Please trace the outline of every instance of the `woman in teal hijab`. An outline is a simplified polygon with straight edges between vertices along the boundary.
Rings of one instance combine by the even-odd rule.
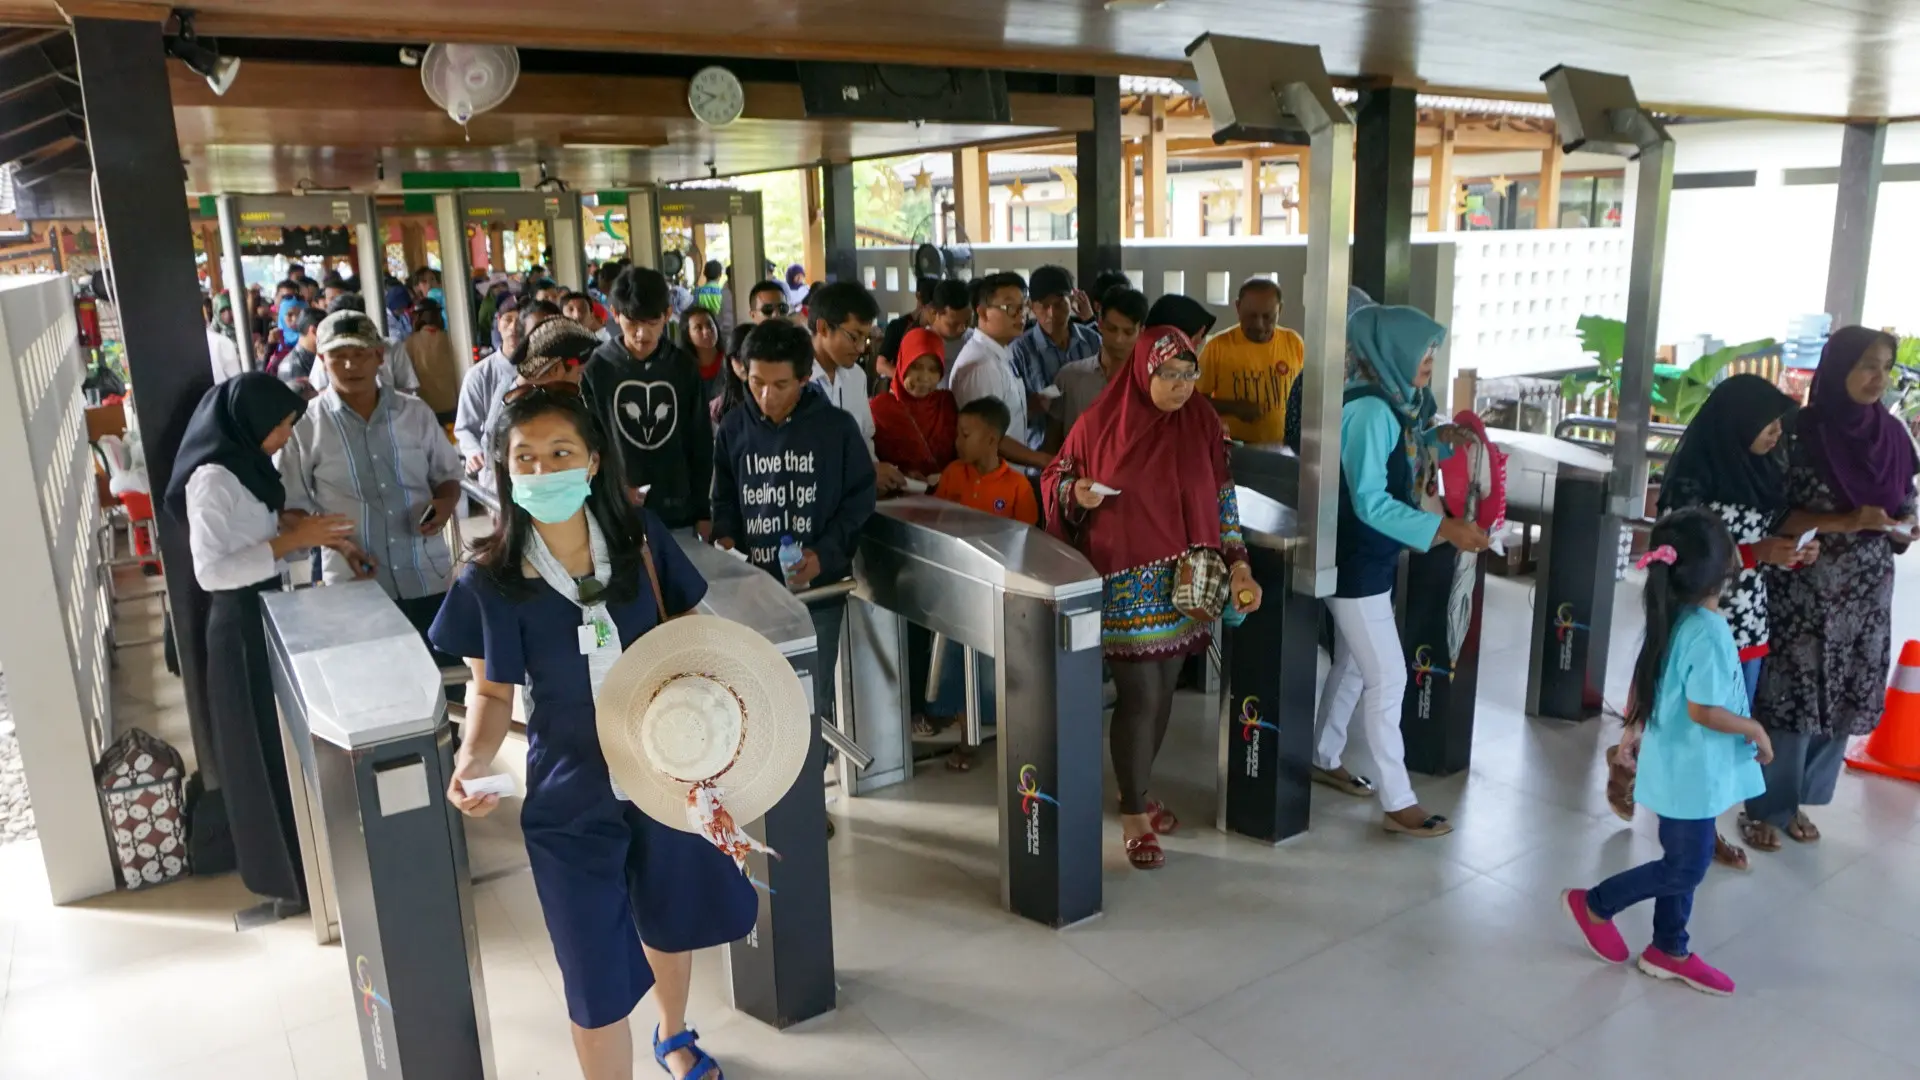
[[[1399,640],[1392,595],[1402,550],[1424,552],[1445,542],[1470,553],[1486,549],[1489,538],[1476,524],[1423,509],[1420,498],[1436,468],[1442,431],[1430,425],[1438,409],[1430,390],[1434,352],[1445,339],[1445,328],[1411,306],[1358,305],[1349,318],[1350,378],[1346,386],[1340,432],[1341,480],[1336,550],[1337,588],[1326,603],[1336,628],[1333,660],[1317,716],[1313,779],[1353,796],[1379,795],[1387,831],[1422,838],[1445,836],[1453,828],[1444,816],[1427,813],[1418,803],[1405,767],[1399,718],[1409,669]],[[1378,783],[1350,772],[1341,763],[1348,727],[1358,707],[1380,775]]]

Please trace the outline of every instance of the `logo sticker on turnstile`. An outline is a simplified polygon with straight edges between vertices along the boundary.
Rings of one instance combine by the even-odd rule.
[[[1258,697],[1248,696],[1242,699],[1239,719],[1242,741],[1248,744],[1244,752],[1243,775],[1250,779],[1256,779],[1260,776],[1259,763],[1261,744],[1260,731],[1265,730],[1278,733],[1277,726],[1261,718]]]
[[[393,1006],[375,989],[368,958],[361,954],[355,958],[354,969],[358,991],[361,995],[363,1012],[369,1020],[375,1059],[379,1067],[383,1070],[388,1068],[380,1008],[376,1006],[384,1006],[390,1014]]]
[[[1040,806],[1042,802],[1059,807],[1055,799],[1040,790],[1037,767],[1032,764],[1025,764],[1019,769],[1016,793],[1021,799],[1020,810],[1026,821],[1026,841],[1027,853],[1031,856],[1040,856],[1040,828],[1039,824]]]
[[[1554,625],[1554,633],[1560,644],[1559,659],[1559,669],[1563,672],[1571,671],[1573,666],[1573,640],[1575,631],[1585,631],[1589,629],[1587,625],[1576,621],[1572,602],[1564,602],[1557,608]]]
[[[1432,689],[1435,676],[1444,675],[1450,682],[1453,678],[1453,672],[1447,668],[1436,666],[1433,662],[1433,651],[1430,646],[1421,645],[1416,648],[1410,668],[1415,684],[1419,689],[1417,712],[1420,719],[1431,719],[1431,705]]]

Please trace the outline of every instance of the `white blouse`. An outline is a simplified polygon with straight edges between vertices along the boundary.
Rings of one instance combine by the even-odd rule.
[[[233,590],[278,577],[279,565],[272,553],[271,542],[279,533],[278,515],[244,486],[232,472],[217,464],[204,464],[195,470],[186,487],[186,504],[195,576],[201,588],[209,592]]]

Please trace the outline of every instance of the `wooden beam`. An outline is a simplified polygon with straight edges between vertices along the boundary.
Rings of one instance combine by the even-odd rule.
[[[1528,150],[1543,150],[1558,143],[1554,133],[1504,129],[1493,129],[1481,126],[1455,125],[1454,130],[1455,149],[1459,152]],[[1416,131],[1416,149],[1431,149],[1439,144],[1443,127],[1423,126]],[[1454,123],[1450,114],[1442,125]]]
[[[989,211],[989,150],[976,147],[955,151],[953,157],[956,223],[964,239],[970,243],[987,243],[992,239]]]
[[[1262,219],[1261,160],[1257,153],[1249,153],[1242,162],[1241,175],[1241,209],[1245,235],[1253,236],[1262,234]]]
[[[1556,145],[1542,151],[1542,166],[1537,195],[1536,228],[1557,228],[1559,220],[1559,206],[1564,158],[1560,147]]]
[[[1298,166],[1296,220],[1295,233],[1305,235],[1308,231],[1309,195],[1311,180],[1311,151],[1304,146],[1296,151],[1296,162]]]
[[[825,280],[826,258],[824,228],[824,201],[819,168],[809,167],[803,171],[804,179],[804,248],[803,261],[809,282]]]
[[[1203,116],[1165,116],[1164,121],[1164,130],[1170,138],[1203,139],[1212,144],[1214,126],[1210,118]],[[1127,115],[1122,117],[1122,137],[1127,138],[1144,138],[1154,130],[1154,119],[1152,115]]]
[[[1454,125],[1451,117],[1447,117],[1443,122],[1436,145],[1432,148],[1428,184],[1427,231],[1435,233],[1453,230],[1455,217],[1452,211],[1454,190],[1453,169],[1454,139]]]
[[[1156,94],[1151,100],[1149,118],[1152,126],[1143,139],[1145,169],[1143,199],[1146,238],[1158,238],[1167,234],[1167,168],[1168,142],[1166,130],[1166,98]]]

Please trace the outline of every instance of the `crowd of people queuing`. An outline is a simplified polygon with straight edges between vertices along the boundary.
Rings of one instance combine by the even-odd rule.
[[[664,531],[687,528],[799,591],[848,577],[859,530],[881,498],[920,492],[1049,530],[1081,551],[1104,579],[1102,645],[1114,700],[1109,741],[1127,862],[1146,871],[1166,864],[1159,838],[1182,827],[1151,783],[1185,660],[1206,648],[1216,620],[1257,609],[1226,442],[1297,443],[1305,343],[1281,324],[1287,298],[1271,278],[1243,282],[1225,333],[1208,305],[1174,294],[1150,303],[1122,274],[1103,275],[1084,291],[1063,267],[918,283],[915,308],[883,325],[877,300],[857,282],[808,283],[801,269],[750,285],[737,308],[729,268],[708,262],[692,290],[645,266],[608,263],[577,293],[533,271],[516,283],[498,275],[475,283],[477,360],[461,376],[446,332],[444,283],[427,267],[384,287],[387,334],[378,335],[353,284],[294,272],[254,306],[259,373],[242,373],[226,296],[209,303],[207,339],[216,380],[183,443],[168,504],[191,525],[196,578],[212,599],[208,647],[247,661],[215,668],[210,698],[242,875],[254,890],[295,906],[305,900],[259,631],[258,601],[283,557],[315,548],[324,580],[377,579],[447,663],[470,662],[477,690],[450,800],[481,815],[499,800],[466,794],[458,778],[484,772],[503,735],[514,683],[534,688],[526,834],[588,1076],[622,1075],[634,1052],[624,1020],[650,984],[662,987],[656,1055],[676,1078],[708,1067],[684,1019],[688,951],[744,934],[752,902],[706,850],[610,801],[572,626],[583,612],[606,611],[624,643],[697,602],[704,586]],[[1896,344],[1887,335],[1850,327],[1831,336],[1804,410],[1764,379],[1735,375],[1714,390],[1669,466],[1646,569],[1647,626],[1621,745],[1609,751],[1608,801],[1627,818],[1641,802],[1659,815],[1664,858],[1567,897],[1568,909],[1592,950],[1613,963],[1629,959],[1611,916],[1654,898],[1656,935],[1641,968],[1719,993],[1733,984],[1686,948],[1690,896],[1713,860],[1745,868],[1747,852],[1715,833],[1712,818],[1743,800],[1740,837],[1758,852],[1820,838],[1805,810],[1830,801],[1846,737],[1873,729],[1890,651],[1893,557],[1914,540],[1914,443],[1880,404]],[[1413,838],[1444,837],[1454,825],[1420,805],[1402,759],[1400,707],[1408,676],[1391,597],[1402,551],[1487,549],[1488,533],[1427,500],[1440,461],[1473,436],[1437,419],[1430,381],[1446,329],[1420,310],[1376,304],[1354,290],[1343,396],[1332,666],[1315,720],[1314,781],[1380,804],[1384,829]],[[462,572],[440,536],[466,475],[495,488],[500,526]],[[953,724],[966,696],[955,656],[914,724],[926,736]],[[840,610],[813,607],[823,653],[815,700],[830,710]],[[1378,777],[1343,765],[1347,730],[1359,714]],[[618,942],[630,902],[640,917],[639,951]],[[1211,600],[1192,581],[1226,582]]]

